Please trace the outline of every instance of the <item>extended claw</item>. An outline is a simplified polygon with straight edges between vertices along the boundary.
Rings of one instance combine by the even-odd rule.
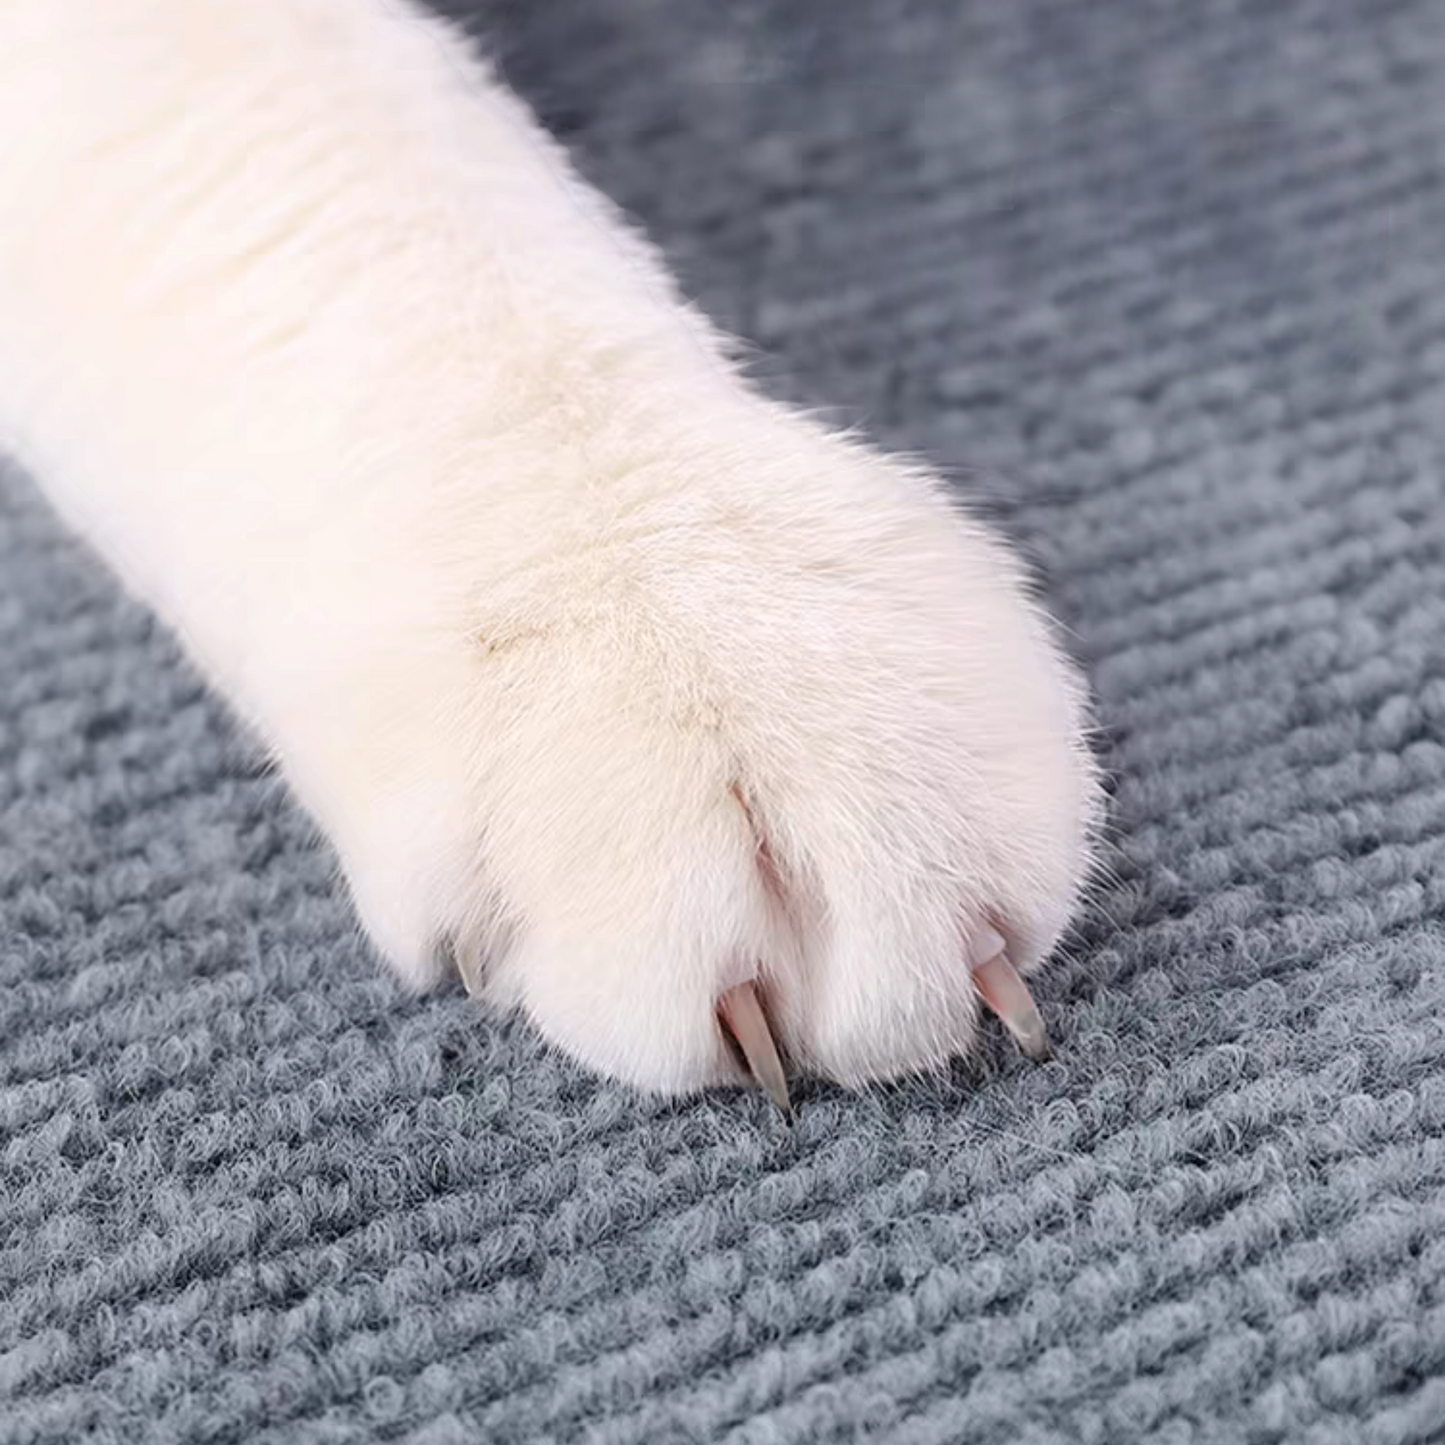
[[[482,980],[482,965],[481,950],[475,943],[467,941],[458,941],[453,947],[453,956],[456,969],[469,996],[474,999],[482,999],[485,995]]]
[[[1003,938],[990,929],[975,947],[974,957],[983,960],[974,964],[973,977],[980,996],[999,1017],[1024,1053],[1035,1060],[1044,1061],[1050,1057],[1051,1051],[1044,1023],[1026,985],[1008,958]]]
[[[720,1022],[736,1042],[754,1079],[785,1114],[791,1114],[791,1105],[784,1071],[777,1047],[762,1007],[755,982],[749,981],[729,989],[718,1000],[717,1011]]]

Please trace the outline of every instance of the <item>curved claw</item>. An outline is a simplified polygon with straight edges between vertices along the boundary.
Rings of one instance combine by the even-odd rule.
[[[988,956],[973,967],[973,978],[981,998],[999,1017],[1024,1053],[1037,1061],[1048,1060],[1051,1051],[1044,1023],[1026,985],[1008,958],[1004,948],[1004,940],[997,934],[991,933],[976,954],[987,952]]]
[[[791,1114],[791,1105],[783,1066],[760,1000],[755,982],[749,981],[727,990],[718,1000],[717,1011],[720,1022],[736,1042],[754,1079],[785,1114]]]
[[[483,986],[481,951],[473,941],[459,941],[453,944],[453,961],[467,993],[472,998],[478,1000],[485,998],[485,990]]]

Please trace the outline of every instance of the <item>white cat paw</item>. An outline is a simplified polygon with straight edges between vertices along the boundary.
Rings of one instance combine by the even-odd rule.
[[[739,1040],[761,1076],[772,1039],[792,1068],[852,1085],[937,1066],[970,1049],[981,1000],[995,1005],[1031,1052],[1044,1045],[1021,975],[1044,961],[1077,906],[1101,795],[1085,736],[1083,691],[1005,547],[953,508],[926,477],[767,409],[745,444],[672,448],[502,561],[489,509],[431,515],[421,541],[400,542],[411,577],[432,579],[425,603],[399,583],[374,597],[312,758],[326,757],[305,789],[340,845],[362,919],[404,975],[423,981],[450,955],[479,997],[525,1014],[546,1038],[595,1069],[649,1089],[683,1091],[739,1078]],[[329,754],[336,728],[350,729],[345,767]]]

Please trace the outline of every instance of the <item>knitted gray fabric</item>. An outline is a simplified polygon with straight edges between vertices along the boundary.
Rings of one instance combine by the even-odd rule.
[[[1059,1056],[1033,1067],[990,1032],[974,1065],[862,1099],[812,1086],[791,1132],[754,1096],[643,1102],[548,1055],[523,1029],[481,1021],[459,990],[408,999],[359,945],[330,860],[165,639],[9,476],[0,502],[0,1442],[675,1442],[1298,1442],[1379,1445],[1445,1439],[1445,125],[1445,7],[1436,0],[728,0],[510,0],[483,21],[510,74],[606,188],[648,225],[711,312],[764,347],[770,388],[837,406],[887,441],[980,473],[991,508],[1039,560],[1096,683],[1114,792],[1118,855],[1067,957],[1039,988]]]

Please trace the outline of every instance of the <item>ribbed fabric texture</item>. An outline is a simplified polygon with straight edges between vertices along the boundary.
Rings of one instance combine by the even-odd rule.
[[[523,1030],[480,1021],[460,991],[407,999],[359,947],[328,856],[164,638],[63,534],[13,474],[0,484],[0,1443],[212,1443],[796,1442],[1398,1445],[1445,1439],[1445,11],[1436,0],[815,0],[511,0],[482,20],[511,77],[579,151],[587,171],[650,227],[710,311],[766,348],[765,380],[957,471],[1035,556],[1095,681],[1114,794],[1115,853],[1070,952],[1039,990],[1059,1055],[1032,1067],[989,1032],[982,1057],[949,1078],[856,1097],[811,1087],[791,1132],[755,1097],[642,1103],[546,1054]]]

